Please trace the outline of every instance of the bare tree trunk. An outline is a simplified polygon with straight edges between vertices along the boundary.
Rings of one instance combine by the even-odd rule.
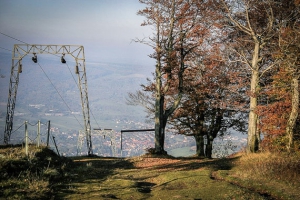
[[[159,109],[159,114],[158,112],[156,117],[160,116],[159,117],[159,126],[155,124],[155,154],[168,154],[164,149],[165,133],[165,129],[168,118],[175,110],[178,106],[182,97],[182,89],[183,73],[184,69],[182,66],[184,66],[184,62],[182,57],[181,67],[179,73],[178,77],[179,81],[179,89],[178,96],[169,109],[164,109],[164,99],[165,99],[164,95],[169,89],[170,80],[172,79],[171,73],[172,67],[172,57],[171,55],[173,51],[174,45],[174,38],[173,34],[175,19],[175,0],[172,0],[171,10],[170,17],[170,31],[168,36],[167,55],[168,60],[167,63],[169,72],[166,86],[165,84],[162,92],[162,86],[161,75],[162,77],[161,66],[156,73],[156,94],[157,92],[156,101],[157,107],[155,113],[157,112],[157,109]],[[158,37],[157,43],[157,47],[161,48],[159,36],[160,32],[158,26],[157,39]],[[162,57],[159,55],[159,59]],[[157,85],[160,84],[160,86]],[[160,64],[160,59],[159,62]]]
[[[156,151],[157,154],[166,154],[168,153],[164,150],[165,134],[165,130],[168,116],[165,116],[164,111],[164,95],[161,95],[160,104],[160,110],[161,108],[160,115],[160,136],[159,136],[160,138],[158,144],[159,142],[159,151]]]
[[[178,19],[176,19],[176,10],[181,3],[175,0],[167,1],[151,1],[140,1],[150,5],[151,9],[153,9],[153,13],[142,11],[141,13],[147,17],[151,23],[147,21],[146,24],[156,24],[156,36],[150,40],[155,42],[154,48],[156,52],[152,56],[156,58],[155,81],[155,154],[165,154],[164,148],[165,134],[165,129],[168,118],[178,107],[183,95],[183,78],[185,67],[185,57],[191,50],[195,48],[193,45],[185,51],[183,49],[186,37],[186,34],[180,34],[180,40],[174,40],[178,37]],[[177,96],[173,103],[168,102],[168,108],[164,105],[165,95],[170,95],[170,89],[175,90],[173,82],[178,78],[178,94],[171,94]],[[178,58],[177,52],[179,51],[177,43],[181,44],[180,55],[180,63],[177,62]],[[177,73],[177,77],[173,75]],[[179,70],[176,68],[179,67]]]
[[[161,71],[161,56],[160,37],[160,25],[158,21],[157,23],[157,31],[156,46],[157,56],[156,60],[157,60],[155,72],[156,81],[155,88],[155,152],[158,153],[162,151],[163,146],[161,146],[162,141],[161,140],[161,132],[162,118],[161,116],[163,115],[162,110],[161,100],[162,96],[161,91],[162,84],[161,77],[162,76]]]
[[[161,153],[164,147],[163,148],[164,142],[164,131],[162,127],[163,123],[162,115],[163,115],[161,107],[164,105],[161,105],[161,101],[162,95],[161,97],[161,92],[160,87],[161,89],[161,82],[159,78],[159,82],[157,77],[157,79],[156,87],[157,89],[156,93],[155,108],[155,153]]]
[[[257,105],[257,88],[259,80],[259,71],[258,73],[259,68],[258,63],[259,63],[259,59],[260,43],[257,41],[255,44],[255,46],[252,59],[252,66],[251,84],[250,88],[251,92],[250,97],[250,109],[249,113],[248,130],[247,151],[248,153],[252,153],[257,151],[259,147],[259,138],[257,128],[257,121],[258,117],[256,113]]]
[[[210,130],[208,132],[207,139],[207,143],[205,153],[207,158],[212,158],[212,154],[213,144],[214,139],[216,138],[218,133],[221,129],[222,126],[223,112],[221,109],[217,108],[218,109],[214,109],[211,120]]]
[[[295,77],[294,77],[291,82],[292,94],[292,108],[287,124],[286,130],[286,134],[288,139],[287,148],[288,152],[290,152],[293,146],[294,130],[295,132],[296,121],[298,117],[299,107],[299,83],[297,78]]]
[[[248,51],[249,55],[252,54],[251,60],[247,57],[243,50],[238,53],[242,60],[247,66],[251,68],[252,73],[251,78],[251,83],[250,105],[248,127],[247,152],[252,153],[258,151],[259,147],[260,138],[257,124],[258,117],[256,113],[257,105],[257,95],[258,91],[257,87],[259,82],[261,68],[260,63],[262,60],[263,56],[260,51],[266,43],[268,41],[272,39],[274,35],[273,30],[273,25],[275,21],[272,7],[269,1],[244,1],[244,8],[235,7],[234,4],[230,4],[235,1],[229,1],[228,5],[226,0],[222,0],[224,6],[228,13],[228,16],[232,23],[235,25],[236,29],[241,31],[248,35],[250,40],[254,42],[254,50]],[[267,17],[265,22],[261,21],[259,16],[261,13],[259,12],[264,12],[265,16]],[[259,3],[262,3],[264,7],[263,11],[255,8],[258,6],[263,6]],[[238,9],[244,10],[240,13],[235,16],[235,9],[240,10]],[[261,23],[259,22],[263,22],[259,26],[255,25]],[[269,68],[264,71],[271,69],[271,65]],[[228,7],[229,4],[232,7]]]
[[[214,140],[213,136],[209,134],[207,137],[207,142],[205,152],[205,157],[208,158],[212,158],[212,150],[213,140]]]
[[[196,143],[196,155],[199,157],[203,158],[205,157],[204,148],[204,139],[202,135],[200,134],[196,134],[198,135],[194,135],[194,136]]]

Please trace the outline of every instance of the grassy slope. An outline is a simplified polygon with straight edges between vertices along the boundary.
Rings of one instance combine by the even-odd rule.
[[[43,198],[66,199],[204,199],[300,199],[299,188],[299,157],[285,157],[283,161],[273,154],[263,154],[248,156],[235,157],[224,159],[205,159],[201,160],[196,158],[174,158],[170,157],[158,158],[147,156],[138,157],[126,159],[116,158],[82,157],[71,158],[72,162],[68,159],[60,159],[48,150],[40,149],[36,150],[32,149],[29,158],[24,158],[21,153],[15,153],[24,151],[19,148],[12,148],[0,149],[0,196],[10,199],[38,199]],[[8,172],[13,168],[17,173]],[[286,173],[288,170],[294,173]],[[280,171],[280,175],[275,175]]]
[[[213,160],[184,159],[166,158],[158,158],[141,157],[130,159],[86,158],[75,158],[74,176],[68,183],[57,188],[57,197],[65,199],[107,199],[111,198],[120,199],[231,199],[235,198],[244,199],[264,199],[261,195],[240,187],[235,186],[227,182],[215,180],[211,177],[212,170],[216,170],[220,168],[230,168],[229,164],[221,160],[217,161]]]
[[[39,148],[31,146],[29,147],[28,156],[26,156],[24,148],[21,145],[9,147],[5,146],[0,146],[0,199],[47,199],[52,193],[51,189],[53,185],[58,183],[58,181],[64,178],[64,172],[70,160],[58,156],[51,150],[44,147]]]

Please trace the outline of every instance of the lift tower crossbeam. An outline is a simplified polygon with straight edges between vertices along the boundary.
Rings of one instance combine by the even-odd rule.
[[[37,54],[44,54],[63,55],[67,54],[71,56],[75,59],[76,65],[76,73],[78,76],[78,86],[80,90],[82,109],[84,121],[84,130],[85,132],[88,151],[88,156],[93,154],[92,148],[90,119],[89,108],[88,93],[86,71],[85,66],[85,62],[84,47],[79,45],[56,45],[24,44],[15,44],[14,49],[12,55],[12,65],[11,70],[9,90],[7,108],[6,123],[4,135],[4,143],[7,144],[9,143],[13,127],[13,121],[14,111],[19,81],[19,75],[22,71],[22,66],[21,62],[24,57],[29,54],[33,54],[34,56]],[[34,62],[38,62],[35,56],[35,60],[33,59]]]

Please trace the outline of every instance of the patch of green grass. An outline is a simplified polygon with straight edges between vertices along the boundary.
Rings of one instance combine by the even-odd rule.
[[[197,169],[184,170],[181,162],[177,163],[178,167],[174,166],[173,170],[166,170],[166,166],[155,166],[152,168],[136,168],[134,165],[135,159],[128,159],[124,160],[108,158],[95,158],[91,159],[83,159],[75,160],[76,165],[81,169],[83,174],[77,174],[77,177],[61,188],[57,192],[59,198],[68,199],[145,199],[235,199],[264,199],[261,195],[243,188],[237,187],[229,183],[212,179],[211,176],[212,171],[209,166],[206,170],[200,165]],[[79,168],[73,168],[76,172]],[[85,174],[86,170],[90,173]],[[101,171],[106,173],[100,173]]]
[[[241,188],[232,185],[228,183],[214,180],[210,178],[211,170],[194,170],[192,171],[188,171],[168,172],[159,176],[155,179],[157,183],[152,192],[153,196],[149,199],[235,199],[263,199],[259,194],[253,193]]]

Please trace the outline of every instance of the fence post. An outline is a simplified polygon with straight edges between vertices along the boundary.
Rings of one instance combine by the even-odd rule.
[[[48,128],[47,141],[47,147],[49,147],[49,143],[50,131],[50,119],[48,122]]]
[[[122,138],[122,133],[123,133],[121,129],[120,143],[120,152],[121,156],[120,154],[121,158],[123,155],[123,151]]]
[[[28,155],[28,132],[27,125],[27,121],[25,121],[25,153],[27,157]]]
[[[40,125],[40,120],[38,120],[37,133],[37,147],[39,147],[40,143],[40,127],[41,123]]]

